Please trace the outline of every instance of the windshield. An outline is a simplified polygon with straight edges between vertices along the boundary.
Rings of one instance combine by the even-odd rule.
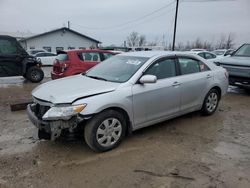
[[[114,56],[104,61],[93,68],[86,74],[86,76],[98,79],[114,82],[122,83],[128,81],[136,72],[149,58],[142,57],[126,56]]]
[[[233,55],[236,56],[243,56],[250,57],[250,44],[246,44],[242,46],[236,51],[237,52]]]
[[[58,54],[56,58],[56,59],[60,61],[64,61],[68,60],[68,56],[65,52],[65,55],[63,52],[62,54]]]

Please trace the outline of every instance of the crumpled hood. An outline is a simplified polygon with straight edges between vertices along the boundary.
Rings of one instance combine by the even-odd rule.
[[[231,57],[226,57],[218,60],[218,62],[223,63],[221,64],[233,65],[246,66],[250,66],[250,57],[245,57],[233,56],[229,56]]]
[[[32,96],[36,98],[56,104],[65,103],[71,103],[77,99],[103,93],[114,91],[120,84],[118,83],[109,82],[100,80],[93,79],[82,75],[76,75],[78,76],[73,76],[56,80],[45,83],[35,88],[32,92]]]

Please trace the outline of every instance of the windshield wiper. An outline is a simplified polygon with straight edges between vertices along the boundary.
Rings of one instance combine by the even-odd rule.
[[[85,76],[95,79],[100,80],[107,81],[107,79],[100,77],[96,76],[92,76],[86,75]]]

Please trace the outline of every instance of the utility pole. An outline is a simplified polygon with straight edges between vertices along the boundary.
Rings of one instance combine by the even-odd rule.
[[[173,38],[172,51],[176,50],[175,49],[175,44],[176,34],[177,20],[178,14],[179,0],[176,0],[176,10],[175,17],[174,32]]]
[[[70,21],[68,21],[68,29],[70,29]]]

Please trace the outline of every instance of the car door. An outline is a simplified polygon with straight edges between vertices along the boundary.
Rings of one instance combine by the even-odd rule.
[[[174,57],[170,58],[162,58],[153,63],[144,73],[144,75],[155,75],[157,78],[157,82],[150,84],[143,84],[137,83],[132,87],[133,99],[134,118],[134,122],[137,127],[142,127],[151,124],[151,123],[160,121],[167,118],[167,117],[175,114],[179,111],[180,103],[180,95],[179,80],[177,76],[176,61]]]
[[[192,111],[192,109],[194,109],[198,107],[202,104],[207,91],[208,86],[212,80],[212,74],[210,69],[202,62],[196,59],[189,57],[178,57],[179,68],[180,70],[181,75],[179,76],[181,87],[180,85],[181,93],[181,111]]]
[[[17,76],[22,75],[22,61],[24,58],[16,43],[18,43],[13,39],[6,38],[2,38],[1,40],[0,38],[0,77],[13,76]]]
[[[97,64],[101,61],[100,54],[97,52],[81,52],[79,57],[80,57],[81,64],[80,62],[79,67],[82,71],[80,72],[84,72],[88,70]]]

